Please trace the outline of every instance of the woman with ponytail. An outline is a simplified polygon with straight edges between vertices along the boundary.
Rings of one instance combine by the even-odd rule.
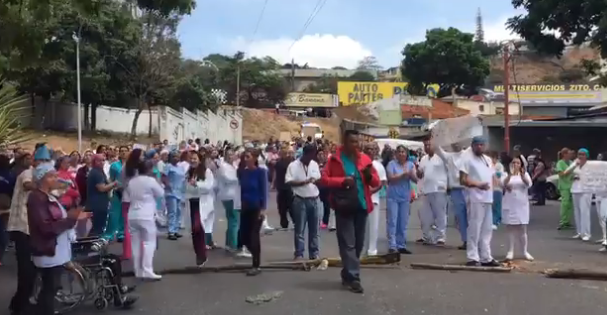
[[[212,171],[206,167],[204,158],[200,154],[196,153],[191,155],[190,162],[190,168],[187,173],[186,198],[189,204],[193,247],[196,255],[196,266],[203,267],[207,260],[206,249],[207,251],[207,233],[212,233],[214,217],[214,177]]]

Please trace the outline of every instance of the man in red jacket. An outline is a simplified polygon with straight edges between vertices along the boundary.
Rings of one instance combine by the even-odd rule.
[[[373,169],[371,157],[360,153],[359,138],[358,132],[354,130],[346,130],[342,137],[342,146],[337,149],[336,153],[332,155],[322,171],[320,184],[330,188],[330,203],[335,212],[338,243],[343,268],[341,272],[342,284],[353,292],[362,294],[364,291],[360,281],[360,256],[363,248],[365,237],[367,216],[373,209],[370,187],[377,187],[380,183],[377,172]]]

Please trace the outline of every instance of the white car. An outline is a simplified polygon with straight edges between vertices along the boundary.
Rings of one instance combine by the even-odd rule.
[[[558,188],[558,174],[550,175],[547,179],[547,190],[546,195],[547,199],[552,200],[559,200],[560,198],[560,194]],[[594,202],[595,200],[595,196],[593,195],[592,201]]]

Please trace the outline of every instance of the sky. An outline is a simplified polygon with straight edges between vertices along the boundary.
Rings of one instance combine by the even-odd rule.
[[[503,40],[515,38],[504,25],[508,18],[521,13],[513,8],[510,0],[361,0],[327,0],[306,29],[304,26],[320,0],[268,0],[264,10],[264,0],[198,0],[196,8],[192,14],[184,18],[179,27],[178,34],[185,58],[200,59],[209,54],[216,53],[231,55],[242,50],[248,57],[255,56],[259,57],[270,56],[285,64],[293,59],[299,65],[307,64],[312,67],[327,68],[338,66],[355,69],[358,61],[367,56],[375,56],[383,68],[398,66],[402,57],[401,52],[406,44],[423,41],[427,29],[454,27],[472,34],[475,30],[477,10],[481,10],[486,41]]]

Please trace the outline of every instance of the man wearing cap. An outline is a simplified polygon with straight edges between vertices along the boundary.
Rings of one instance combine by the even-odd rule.
[[[317,259],[319,256],[319,229],[320,221],[318,207],[320,202],[319,197],[319,190],[315,183],[322,177],[317,163],[313,160],[316,156],[316,147],[311,144],[306,144],[303,150],[303,155],[289,164],[285,177],[285,183],[290,186],[293,191],[292,216],[295,228],[294,237],[294,245],[295,249],[294,254],[294,259],[303,259],[305,248],[305,227],[308,226],[308,243],[309,259]]]
[[[467,266],[499,266],[498,262],[494,260],[491,254],[492,223],[492,214],[493,192],[492,186],[495,175],[492,164],[492,160],[484,154],[486,141],[483,137],[474,137],[471,145],[472,155],[467,155],[462,161],[460,165],[460,183],[467,188],[469,202],[468,215],[467,244]]]

